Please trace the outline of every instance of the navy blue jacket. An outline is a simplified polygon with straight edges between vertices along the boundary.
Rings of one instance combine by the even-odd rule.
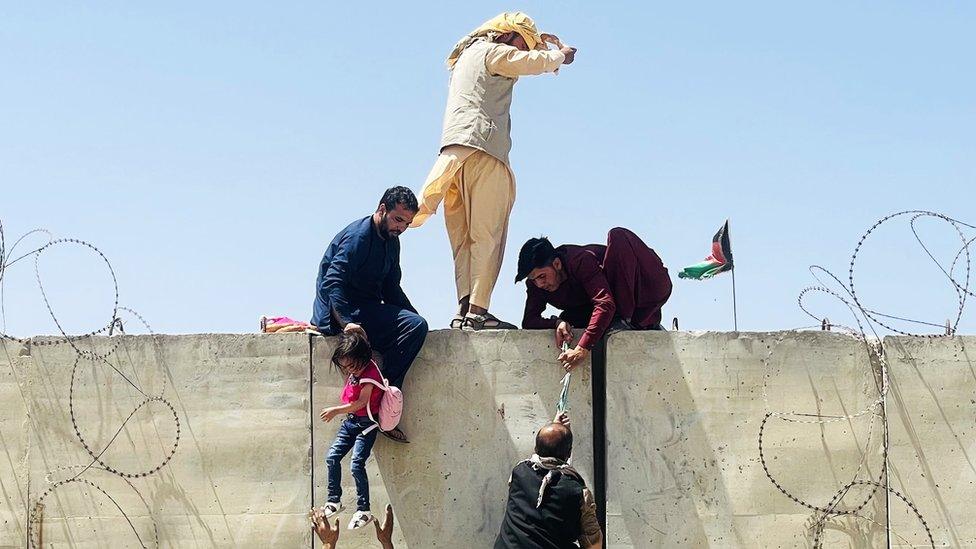
[[[400,245],[397,237],[383,239],[373,227],[372,215],[352,223],[338,234],[327,249],[321,262],[316,282],[316,292],[311,323],[327,333],[335,333],[337,328],[354,321],[362,305],[384,303],[416,312],[400,286],[401,272],[399,263]]]

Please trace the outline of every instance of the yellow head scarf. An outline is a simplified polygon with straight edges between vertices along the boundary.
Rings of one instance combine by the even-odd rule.
[[[524,39],[529,49],[535,49],[543,44],[541,36],[533,20],[527,15],[521,12],[505,12],[489,20],[463,38],[457,43],[446,61],[449,69],[453,69],[454,65],[464,50],[473,43],[476,38],[487,37],[491,39],[501,34],[516,32]]]

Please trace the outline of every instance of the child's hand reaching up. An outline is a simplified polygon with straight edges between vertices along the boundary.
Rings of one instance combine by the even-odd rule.
[[[321,419],[326,422],[330,422],[337,414],[337,409],[333,407],[325,408],[321,411],[320,416]]]

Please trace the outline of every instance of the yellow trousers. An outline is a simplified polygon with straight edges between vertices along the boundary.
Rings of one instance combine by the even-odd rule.
[[[412,226],[422,225],[434,212],[438,204],[443,201],[446,227],[453,252],[458,301],[469,296],[470,304],[487,309],[503,260],[510,214],[515,200],[515,180],[507,165],[485,152],[461,146],[451,146],[443,150],[427,178],[422,194],[420,210]]]

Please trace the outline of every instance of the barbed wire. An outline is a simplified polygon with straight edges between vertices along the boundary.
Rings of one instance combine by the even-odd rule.
[[[892,495],[905,504],[918,520],[930,546],[935,547],[932,529],[915,504],[907,496],[887,484],[890,458],[888,419],[886,405],[889,388],[889,360],[879,329],[902,335],[924,338],[942,338],[956,334],[969,297],[976,297],[970,288],[971,258],[970,248],[976,240],[976,236],[967,237],[965,231],[976,227],[940,213],[923,210],[905,210],[888,215],[875,222],[859,239],[850,258],[846,283],[829,270],[819,265],[812,265],[809,270],[820,285],[803,288],[797,298],[798,308],[823,326],[836,329],[862,343],[865,347],[871,372],[875,378],[878,394],[867,406],[851,414],[827,415],[820,412],[771,411],[766,388],[770,377],[770,361],[776,348],[784,341],[785,335],[766,346],[767,352],[762,362],[766,371],[763,383],[763,395],[767,410],[759,428],[758,437],[759,459],[766,477],[784,496],[815,513],[808,524],[815,548],[822,547],[824,533],[829,519],[846,516],[878,523],[862,514],[863,509],[880,494],[887,496]],[[858,259],[870,237],[884,224],[909,216],[909,225],[918,244],[951,285],[956,297],[956,307],[945,324],[882,312],[866,305],[857,292],[855,273]],[[770,470],[764,445],[764,435],[769,421],[774,420],[796,423],[825,425],[842,421],[851,422],[868,415],[872,418],[869,433],[860,461],[850,480],[841,486],[827,503],[821,505],[802,498],[788,489]],[[961,246],[947,267],[937,259],[918,232],[918,220],[930,218],[950,225],[959,237]],[[823,294],[843,304],[851,314],[855,326],[828,323],[824,315],[815,314],[805,303],[811,294]],[[860,478],[866,468],[876,418],[881,419],[881,466],[878,476],[866,479]],[[855,487],[869,487],[868,493],[853,506],[841,507],[843,500]],[[917,333],[895,322],[940,329],[942,333]],[[887,533],[905,539],[900,533],[892,532],[890,524],[883,525]],[[963,274],[957,275],[957,266]]]
[[[41,535],[40,522],[45,500],[67,485],[79,485],[103,496],[115,506],[132,531],[140,547],[159,547],[159,530],[150,504],[132,481],[158,474],[175,456],[180,443],[181,423],[175,407],[165,396],[167,382],[158,341],[149,323],[133,309],[120,305],[117,277],[111,263],[102,251],[89,242],[72,238],[55,239],[50,231],[37,229],[24,233],[7,249],[2,220],[0,222],[0,339],[34,347],[69,346],[75,355],[68,384],[67,410],[74,436],[91,459],[89,463],[55,466],[44,475],[46,489],[30,503],[27,524],[28,548],[38,547]],[[106,268],[111,280],[113,300],[110,319],[97,329],[81,334],[70,334],[55,313],[41,274],[40,257],[57,246],[76,246],[95,255]],[[76,390],[79,367],[84,361],[100,366],[109,374],[121,378],[141,399],[118,426],[109,440],[97,448],[84,436],[76,410]],[[6,333],[5,275],[11,266],[30,257],[34,258],[35,280],[48,313],[61,335],[47,339],[19,338]],[[174,436],[159,462],[143,470],[126,471],[109,463],[105,456],[139,411],[146,409],[151,414],[153,406],[160,406],[168,411],[174,427]],[[136,363],[132,360],[133,375],[128,375],[111,361],[125,341],[125,323],[121,315],[126,315],[142,326],[150,337],[161,372],[161,385],[158,391],[150,394],[140,383]],[[108,490],[90,478],[92,470],[122,479],[141,501],[152,526],[152,538],[145,540],[126,510]],[[47,242],[19,255],[14,252],[29,237],[37,234],[47,234]],[[99,352],[97,343],[108,346]],[[91,349],[81,347],[86,340]]]

